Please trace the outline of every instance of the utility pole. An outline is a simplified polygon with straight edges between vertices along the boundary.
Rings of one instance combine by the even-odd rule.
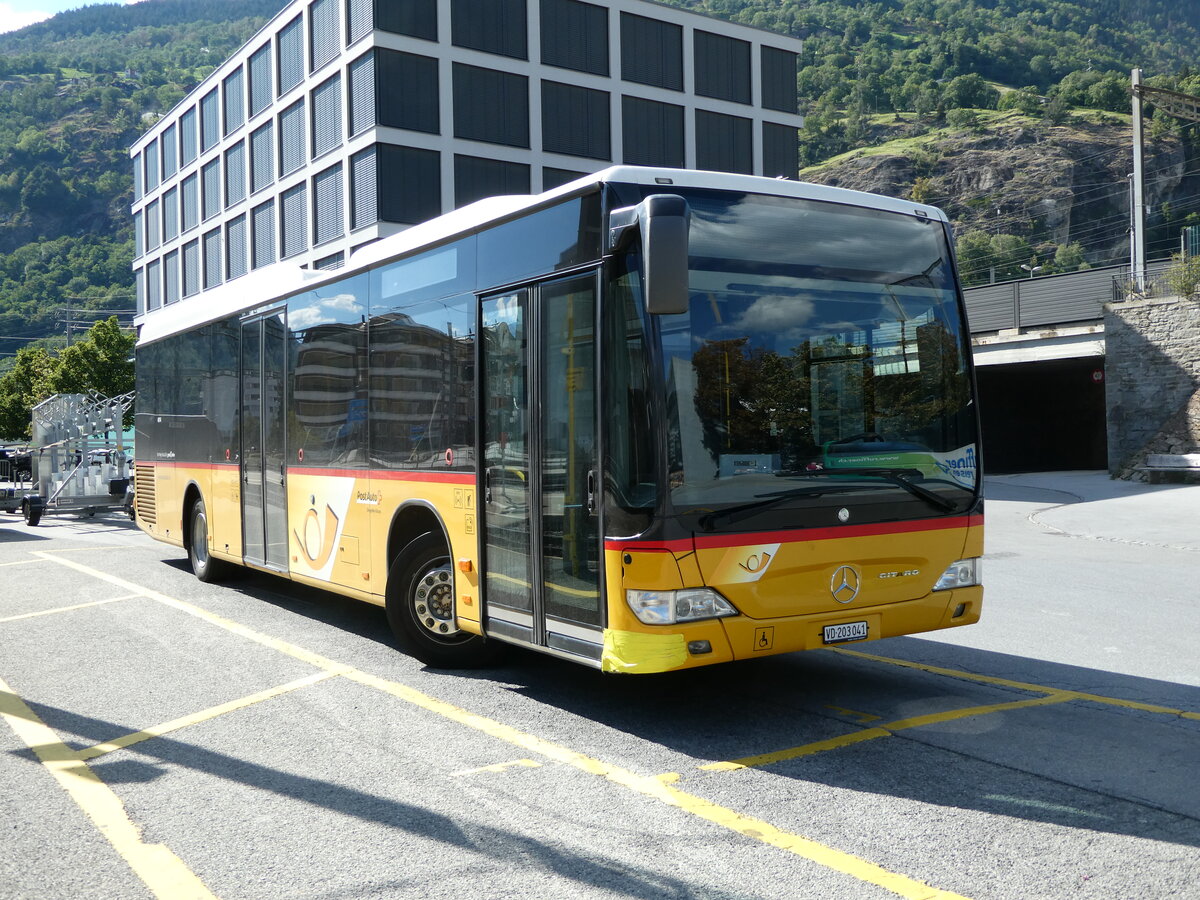
[[[1141,68],[1133,68],[1132,74],[1133,171],[1131,205],[1131,274],[1138,293],[1143,293],[1145,289],[1145,238],[1144,171],[1144,148],[1143,137]]]
[[[1145,291],[1145,216],[1143,142],[1143,100],[1153,104],[1168,115],[1194,122],[1200,121],[1200,97],[1163,89],[1144,86],[1141,82],[1142,70],[1134,67],[1132,75],[1133,172],[1131,184],[1131,266],[1133,279],[1139,292]]]

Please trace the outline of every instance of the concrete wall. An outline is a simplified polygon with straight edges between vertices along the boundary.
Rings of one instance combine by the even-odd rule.
[[[1109,469],[1115,476],[1130,477],[1135,466],[1143,462],[1147,453],[1179,454],[1200,452],[1200,300],[1173,298],[1118,302],[1105,307],[1107,422]]]

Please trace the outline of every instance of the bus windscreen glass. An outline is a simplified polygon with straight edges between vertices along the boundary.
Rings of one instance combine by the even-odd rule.
[[[687,314],[657,317],[669,413],[668,482],[671,505],[679,512],[787,506],[790,497],[823,497],[838,505],[899,501],[925,508],[933,515],[967,511],[976,495],[976,425],[964,330],[945,231],[940,222],[911,215],[800,199],[697,191],[684,193],[691,207],[690,307]]]

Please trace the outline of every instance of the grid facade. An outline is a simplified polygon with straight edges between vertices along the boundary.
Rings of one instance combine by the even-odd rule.
[[[497,194],[538,192],[618,162],[796,177],[798,40],[642,0],[294,0],[130,149],[134,171],[135,272],[140,314],[189,298],[279,259],[313,268],[342,265],[352,249],[477,199]]]

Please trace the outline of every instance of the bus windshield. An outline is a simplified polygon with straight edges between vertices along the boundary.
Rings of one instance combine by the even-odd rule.
[[[945,230],[940,222],[911,215],[801,199],[683,190],[691,207],[690,308],[686,314],[656,317],[668,415],[667,480],[670,501],[676,512],[703,512],[701,523],[726,514],[730,521],[759,509],[789,507],[791,498],[824,497],[840,506],[901,501],[934,515],[968,510],[976,491],[976,429],[965,338]]]

